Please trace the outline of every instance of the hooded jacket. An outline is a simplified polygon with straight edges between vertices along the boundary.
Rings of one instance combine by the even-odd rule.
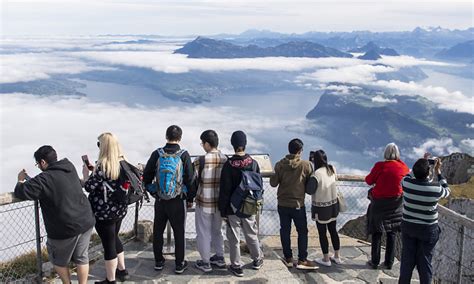
[[[261,173],[257,162],[249,156],[250,155],[246,154],[242,156],[238,155],[234,155],[227,160],[223,166],[221,173],[220,182],[219,198],[218,203],[218,208],[221,213],[221,216],[224,217],[235,214],[232,209],[230,205],[231,196],[237,187],[240,183],[242,178],[242,171],[251,171],[255,166],[256,172]]]
[[[311,175],[313,170],[310,162],[301,159],[300,155],[294,154],[288,154],[283,159],[276,163],[275,168],[275,173],[270,178],[270,184],[273,188],[278,186],[277,197],[279,206],[291,208],[300,208],[304,207],[305,193],[305,186]]]
[[[95,219],[89,202],[86,196],[83,192],[80,180],[73,164],[68,159],[63,159],[49,165],[46,170],[33,178],[23,183],[17,182],[14,193],[17,198],[24,200],[39,200],[48,237],[52,239],[65,239],[73,237],[85,232],[93,227],[95,223]]]

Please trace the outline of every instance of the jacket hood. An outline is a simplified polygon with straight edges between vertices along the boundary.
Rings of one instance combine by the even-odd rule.
[[[292,154],[287,154],[281,161],[281,166],[285,168],[294,169],[300,166],[302,162],[301,157],[300,155]]]
[[[74,166],[68,159],[64,158],[65,159],[60,160],[49,165],[46,171],[58,171],[71,172],[76,169],[74,167]]]
[[[252,165],[253,161],[253,160],[250,155],[246,154],[243,156],[235,155],[230,158],[229,157],[229,162],[232,167],[241,169],[246,168]]]

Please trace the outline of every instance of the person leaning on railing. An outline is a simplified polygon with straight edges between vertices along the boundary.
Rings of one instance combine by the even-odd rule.
[[[371,260],[368,261],[368,265],[374,269],[378,268],[380,260],[381,246],[381,239],[384,230],[386,233],[386,242],[385,261],[383,265],[385,269],[391,269],[394,261],[395,253],[394,249],[396,232],[400,232],[400,227],[402,215],[402,188],[400,183],[402,179],[409,171],[408,167],[400,158],[400,153],[397,145],[393,143],[389,143],[386,147],[384,153],[384,161],[377,162],[366,177],[365,180],[368,185],[373,186],[369,191],[368,196],[371,201],[367,213],[367,225],[368,233],[372,235],[371,254]]]
[[[14,190],[15,197],[24,200],[39,200],[41,207],[45,227],[47,234],[47,248],[50,260],[61,279],[63,284],[69,284],[71,279],[68,263],[72,260],[77,266],[78,283],[83,284],[87,283],[89,268],[89,260],[88,253],[89,243],[95,221],[89,202],[83,192],[80,180],[73,164],[67,159],[57,160],[57,152],[50,146],[46,145],[39,148],[34,154],[36,165],[42,172],[33,178],[29,178],[24,168],[18,175],[18,182]]]
[[[429,153],[426,153],[424,158],[418,160],[413,166],[412,175],[409,175],[402,179],[403,193],[402,243],[402,251],[399,284],[410,283],[414,267],[416,266],[419,274],[420,284],[426,284],[431,283],[433,272],[431,262],[435,245],[439,239],[440,231],[438,224],[438,213],[437,208],[439,199],[449,197],[450,191],[446,180],[441,174],[441,161],[439,158],[431,159],[438,178],[438,182],[431,182],[429,179],[430,168]]]

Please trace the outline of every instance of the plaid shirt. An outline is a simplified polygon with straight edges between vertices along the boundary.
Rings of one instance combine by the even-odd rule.
[[[196,195],[196,205],[202,208],[204,212],[210,214],[218,212],[218,201],[219,197],[220,181],[221,171],[224,164],[227,160],[227,157],[219,151],[215,150],[210,152],[205,155],[205,164],[201,174],[201,177]],[[199,157],[194,162],[194,166],[197,176],[200,168],[199,161]]]

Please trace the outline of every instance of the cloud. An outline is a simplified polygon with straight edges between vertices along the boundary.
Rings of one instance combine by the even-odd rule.
[[[435,156],[443,156],[448,155],[455,152],[460,152],[460,148],[455,146],[451,138],[443,138],[437,139],[431,138],[433,139],[428,139],[422,144],[418,147],[412,147],[412,153],[409,153],[409,157],[413,159],[417,159],[423,157],[424,153],[428,152]]]
[[[97,70],[110,70],[113,68],[100,66],[92,66],[82,61],[77,59],[59,55],[54,55],[46,53],[22,53],[18,54],[0,54],[0,72],[3,76],[0,76],[0,83],[7,83],[24,82],[42,79],[48,79],[51,75],[60,74],[75,74],[88,71]]]
[[[377,60],[377,64],[378,63],[391,66],[397,68],[405,67],[422,66],[452,66],[450,67],[458,66],[456,67],[464,66],[463,64],[459,64],[443,62],[428,60],[421,58],[417,58],[410,56],[402,55],[400,56],[382,56],[382,58]]]
[[[37,174],[38,170],[34,167],[33,153],[40,145],[48,144],[56,148],[60,157],[68,157],[80,171],[81,155],[88,154],[92,161],[97,155],[96,139],[101,132],[110,131],[117,135],[128,158],[134,163],[146,163],[151,152],[165,143],[165,129],[172,124],[180,125],[184,131],[182,145],[192,154],[203,154],[199,138],[202,131],[211,128],[220,133],[221,149],[227,153],[233,152],[229,141],[232,132],[239,129],[244,130],[248,135],[248,151],[260,152],[265,146],[257,141],[256,135],[274,128],[282,129],[286,122],[253,113],[252,110],[247,111],[230,107],[210,107],[200,106],[158,108],[130,107],[120,104],[94,103],[85,98],[45,97],[22,94],[3,94],[0,98],[1,132],[0,159],[9,163],[2,163],[0,187],[2,191],[13,191],[18,171],[24,168],[32,175]]]
[[[471,155],[474,155],[474,139],[469,138],[460,141],[460,146],[463,150],[465,152]]]
[[[371,102],[386,103],[396,103],[399,101],[396,99],[392,99],[383,97],[379,95],[376,96],[371,99],[373,101]]]

